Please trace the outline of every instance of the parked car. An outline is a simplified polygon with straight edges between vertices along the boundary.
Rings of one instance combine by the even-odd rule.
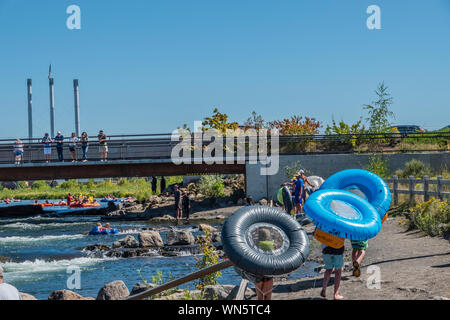
[[[420,126],[416,125],[397,125],[399,126],[394,126],[390,128],[394,128],[398,130],[400,134],[404,135],[416,133],[422,133],[425,131]]]

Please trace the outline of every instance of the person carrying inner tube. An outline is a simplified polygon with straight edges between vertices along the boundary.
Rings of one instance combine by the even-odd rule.
[[[342,269],[344,265],[344,255],[345,247],[343,246],[340,248],[333,248],[322,244],[322,255],[324,263],[324,266],[326,270],[324,274],[323,285],[322,290],[320,294],[323,298],[326,298],[326,291],[328,283],[334,268],[335,273],[334,286],[334,300],[341,300],[344,298],[339,294],[339,290],[342,273]]]
[[[352,247],[352,256],[353,272],[353,276],[358,277],[362,274],[361,273],[360,266],[365,255],[365,253],[368,247],[368,240],[364,240],[366,241],[351,241]]]
[[[258,299],[259,300],[271,300],[273,287],[273,278],[267,277],[263,277],[261,281],[255,283]],[[264,251],[269,251],[269,252],[274,250],[274,242],[271,238],[270,230],[266,228],[260,228],[258,231],[258,247]]]

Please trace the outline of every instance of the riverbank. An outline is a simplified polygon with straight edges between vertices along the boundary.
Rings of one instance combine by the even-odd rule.
[[[346,300],[390,300],[405,299],[409,300],[428,299],[450,299],[450,251],[449,240],[439,237],[430,237],[419,231],[407,231],[404,218],[389,218],[378,236],[369,241],[369,248],[363,261],[361,278],[356,278],[352,276],[350,264],[351,250],[350,243],[346,240],[346,259],[348,267],[344,270],[341,285],[341,293]],[[274,300],[311,299],[321,299],[320,294],[323,274],[316,277],[284,282],[276,284],[273,296]],[[381,278],[380,289],[368,289],[366,283],[372,279],[367,268],[371,266],[379,267]],[[327,293],[329,300],[332,296],[333,289],[332,284],[334,277],[333,275],[329,285]],[[312,252],[309,259],[319,258],[317,253]]]

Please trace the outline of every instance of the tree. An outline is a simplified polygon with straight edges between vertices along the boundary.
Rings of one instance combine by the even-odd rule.
[[[302,116],[295,115],[290,118],[284,119],[280,121],[276,120],[269,123],[270,128],[278,129],[280,135],[309,135],[318,134],[320,130],[318,130],[321,126],[320,122],[313,118],[305,117],[304,121]]]
[[[388,87],[382,81],[378,86],[375,92],[378,98],[377,100],[372,102],[372,104],[368,105],[364,105],[364,109],[368,111],[369,116],[366,120],[369,122],[369,126],[368,131],[371,133],[383,133],[390,132],[390,118],[395,118],[394,113],[390,111],[390,107],[393,103],[393,99],[390,93],[388,93]]]
[[[244,124],[244,127],[247,129],[252,128],[258,130],[264,128],[268,127],[267,126],[266,122],[263,120],[262,116],[257,114],[256,111],[253,111],[251,115]]]
[[[202,123],[202,130],[206,130],[210,128],[216,129],[217,130],[224,134],[226,134],[227,129],[228,130],[236,130],[239,126],[237,122],[228,122],[228,116],[229,115],[220,113],[216,107],[213,111],[213,115],[210,117],[206,117]]]

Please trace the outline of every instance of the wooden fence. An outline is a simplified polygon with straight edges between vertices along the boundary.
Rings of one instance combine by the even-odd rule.
[[[450,197],[450,192],[445,192],[444,187],[446,185],[450,185],[450,180],[444,180],[441,175],[435,180],[431,180],[427,175],[422,179],[415,179],[412,175],[407,179],[400,179],[396,176],[393,176],[393,179],[388,179],[384,180],[389,184],[392,184],[391,192],[393,196],[394,205],[398,205],[398,194],[404,194],[409,195],[409,200],[410,204],[414,204],[414,195],[423,195],[424,201],[428,201],[432,197],[439,198],[437,199],[443,200],[444,197]],[[407,184],[409,189],[400,189],[398,184]],[[423,190],[415,190],[417,184],[423,184]],[[436,185],[435,191],[430,191],[430,185]]]

